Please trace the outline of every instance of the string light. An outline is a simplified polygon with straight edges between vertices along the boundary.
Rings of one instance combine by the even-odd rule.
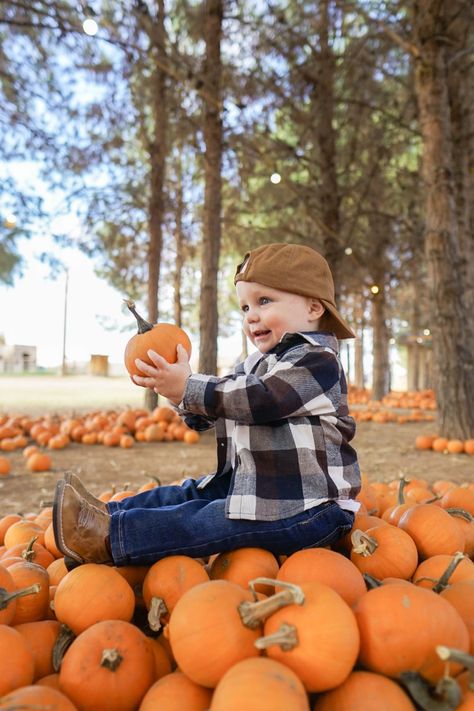
[[[93,36],[97,34],[98,30],[98,26],[96,21],[92,17],[88,17],[83,21],[82,26],[84,33],[89,36]]]
[[[278,173],[276,172],[271,175],[270,180],[273,184],[279,184],[281,181],[281,175]]]
[[[346,247],[344,251],[344,253],[348,256],[352,254],[353,252],[352,248],[350,247]]]
[[[12,212],[5,217],[4,224],[4,226],[8,229],[12,229],[16,227],[17,221],[16,217]]]
[[[432,335],[431,334],[431,332],[429,328],[425,328],[423,331],[423,335],[426,336]]]
[[[375,295],[379,293],[380,291],[380,289],[378,285],[375,284],[370,287],[370,289],[371,293]]]

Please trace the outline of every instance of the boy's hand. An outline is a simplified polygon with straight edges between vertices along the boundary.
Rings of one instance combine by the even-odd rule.
[[[182,401],[187,380],[191,373],[187,351],[180,343],[177,348],[177,362],[173,364],[168,363],[164,358],[152,350],[147,351],[148,356],[154,365],[151,365],[139,359],[135,360],[136,367],[145,374],[144,376],[134,375],[133,379],[135,383],[142,386],[151,388],[157,393],[165,397],[177,405]]]

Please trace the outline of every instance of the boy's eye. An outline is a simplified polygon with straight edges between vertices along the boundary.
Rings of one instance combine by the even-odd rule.
[[[248,307],[247,305],[243,305],[241,308],[242,311],[244,312],[248,311]]]
[[[264,297],[260,297],[259,302],[262,306],[263,305],[267,304],[271,302],[271,300],[269,297],[263,296]]]

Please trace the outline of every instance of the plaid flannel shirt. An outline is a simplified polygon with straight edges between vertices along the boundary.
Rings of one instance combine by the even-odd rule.
[[[231,483],[226,503],[226,516],[233,519],[276,520],[286,518],[329,501],[335,501],[344,509],[355,511],[360,507],[354,499],[360,489],[360,473],[355,450],[348,444],[355,434],[355,423],[348,413],[346,380],[338,355],[338,341],[332,334],[318,333],[286,334],[275,348],[267,354],[254,353],[236,367],[233,373],[223,377],[194,374],[189,377],[178,411],[192,429],[204,430],[215,425],[217,446],[217,472],[200,479],[199,488],[205,487],[213,477],[231,473]]]

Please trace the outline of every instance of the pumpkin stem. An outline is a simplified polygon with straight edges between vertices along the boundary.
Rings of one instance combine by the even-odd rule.
[[[37,540],[39,536],[34,536],[28,543],[26,548],[22,551],[21,556],[28,562],[32,562],[37,555],[33,548],[34,544]]]
[[[364,572],[363,576],[367,589],[370,590],[375,588],[380,587],[383,585],[382,581],[369,574],[365,573]]]
[[[151,324],[140,316],[137,312],[135,308],[135,303],[131,300],[124,299],[124,302],[129,310],[133,313],[137,321],[138,331],[139,334],[145,333],[153,329],[153,324]]]
[[[153,631],[159,631],[162,626],[162,619],[170,613],[163,599],[158,597],[153,596],[150,603],[150,607],[147,618],[149,626]]]
[[[458,683],[451,677],[443,677],[434,689],[418,672],[402,672],[399,677],[402,684],[419,707],[425,711],[454,711],[460,704],[462,697],[462,693]]]
[[[461,664],[468,669],[470,678],[469,685],[470,689],[474,690],[474,655],[469,654],[460,650],[449,648],[443,645],[436,646],[436,651],[441,660],[455,662]]]
[[[449,586],[449,580],[451,576],[457,567],[460,563],[466,556],[461,552],[456,552],[446,569],[437,582],[433,589],[434,592],[438,593],[440,592]]]
[[[55,672],[59,672],[63,658],[67,650],[76,637],[73,631],[65,624],[61,624],[58,636],[53,647],[52,656],[53,668]]]
[[[399,505],[405,504],[404,490],[408,482],[403,473],[400,476],[400,480],[398,490],[398,496],[397,500]]]
[[[361,530],[356,528],[351,535],[351,541],[353,546],[352,551],[365,557],[368,557],[374,553],[378,546],[376,539],[370,536]]]
[[[120,665],[123,660],[122,656],[117,649],[109,649],[103,649],[100,666],[104,667],[114,672]]]
[[[294,625],[283,623],[275,633],[258,638],[254,643],[257,649],[266,649],[271,646],[276,645],[280,646],[282,651],[289,651],[298,645],[298,639],[297,630]]]
[[[464,519],[470,523],[474,522],[474,517],[469,511],[459,508],[454,507],[452,508],[447,508],[446,510],[450,515],[457,516]]]
[[[41,587],[39,583],[35,583],[28,587],[10,592],[4,588],[0,588],[0,610],[5,609],[11,601],[19,597],[22,597],[37,593],[40,591]]]
[[[248,582],[249,586],[255,595],[254,586],[258,584],[273,585],[285,588],[265,599],[257,602],[243,601],[238,607],[239,614],[244,625],[252,629],[257,628],[262,621],[279,609],[291,604],[296,604],[303,605],[305,598],[302,589],[298,586],[290,583],[264,577],[260,577]]]

